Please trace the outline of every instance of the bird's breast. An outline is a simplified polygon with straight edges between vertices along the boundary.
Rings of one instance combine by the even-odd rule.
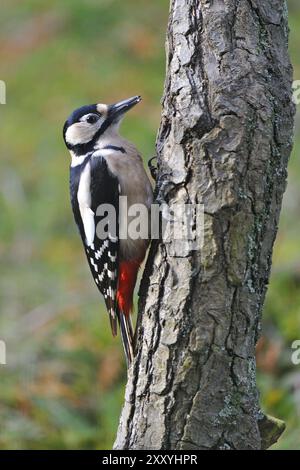
[[[109,168],[112,173],[118,177],[120,188],[119,222],[120,248],[120,258],[128,260],[133,259],[143,259],[150,240],[150,211],[153,200],[153,190],[139,155],[131,156],[127,154],[126,156],[118,157],[112,155],[105,157]]]

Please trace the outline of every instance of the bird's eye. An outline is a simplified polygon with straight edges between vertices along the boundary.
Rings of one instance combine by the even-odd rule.
[[[91,115],[87,117],[86,122],[91,123],[89,124],[93,124],[98,120],[98,116],[94,115]]]

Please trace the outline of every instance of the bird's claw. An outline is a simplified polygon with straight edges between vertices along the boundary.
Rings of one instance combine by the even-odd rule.
[[[154,161],[152,160],[157,160],[157,156],[153,156],[148,162],[148,167],[150,172],[153,179],[156,180],[157,176],[158,168],[156,163],[156,165],[152,163]]]

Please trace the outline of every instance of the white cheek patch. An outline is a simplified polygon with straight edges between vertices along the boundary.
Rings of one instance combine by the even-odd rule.
[[[66,140],[69,144],[74,145],[88,142],[92,139],[95,132],[93,128],[93,126],[89,126],[88,124],[83,122],[79,122],[72,125],[67,129],[66,136]]]
[[[78,122],[70,126],[67,130],[65,138],[68,144],[72,145],[83,144],[88,142],[92,140],[94,136],[101,126],[104,120],[100,118],[96,123],[92,124],[85,122]]]

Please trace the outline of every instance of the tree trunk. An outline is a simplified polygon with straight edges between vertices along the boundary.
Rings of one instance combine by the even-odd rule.
[[[288,33],[286,3],[282,0],[171,0],[167,40],[167,67],[161,124],[157,140],[157,149],[159,169],[156,187],[157,200],[166,202],[172,209],[177,202],[204,203],[204,244],[202,248],[179,253],[173,240],[154,242],[151,248],[140,291],[137,356],[129,375],[124,406],[115,445],[115,449],[259,449],[268,447],[280,436],[284,426],[276,420],[265,417],[260,409],[256,380],[255,347],[261,328],[261,313],[270,273],[272,252],[286,180],[288,159],[291,151],[294,109],[291,97],[292,72],[287,51]]]

